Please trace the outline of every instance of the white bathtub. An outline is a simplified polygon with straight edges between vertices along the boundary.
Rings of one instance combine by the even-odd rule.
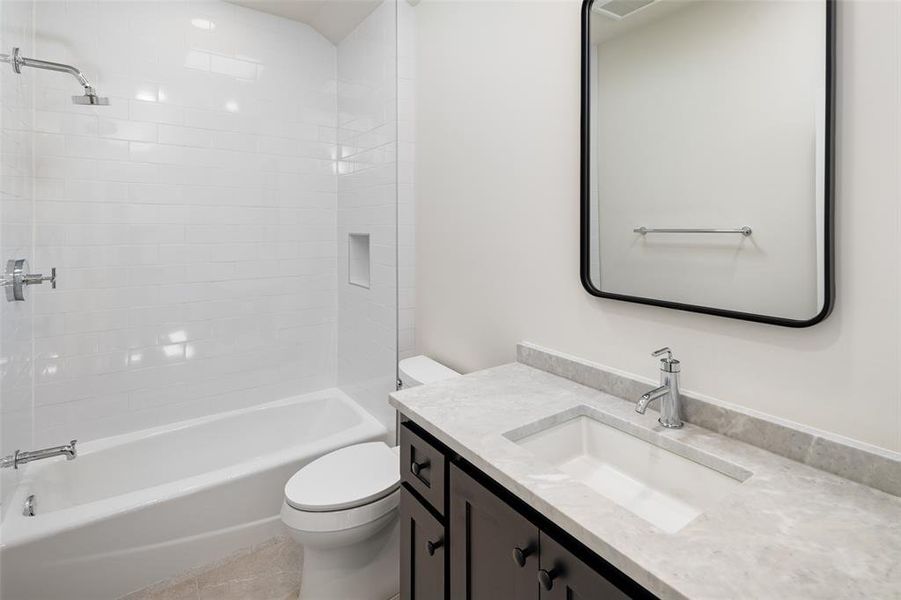
[[[224,557],[238,549],[281,533],[279,517],[284,484],[300,466],[336,448],[364,441],[387,439],[386,428],[341,392],[335,389],[78,445],[78,459],[69,462],[62,458],[27,464],[0,528],[0,596],[4,600],[100,600],[116,598],[155,582]],[[21,508],[28,494],[37,495],[36,517],[23,517]]]

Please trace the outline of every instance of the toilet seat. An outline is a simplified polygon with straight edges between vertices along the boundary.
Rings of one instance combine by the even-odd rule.
[[[321,532],[346,530],[373,522],[397,508],[399,501],[400,474],[398,453],[383,442],[368,442],[339,449],[323,456],[302,467],[286,484],[282,517],[288,526],[296,530]]]
[[[339,449],[318,458],[300,469],[285,485],[285,501],[296,510],[312,512],[332,512],[360,507],[374,502],[388,495],[399,487],[400,479],[398,455],[383,442],[368,442]]]
[[[350,509],[327,512],[317,512],[298,510],[291,506],[285,500],[281,512],[281,520],[291,529],[303,532],[311,532],[332,533],[349,530],[370,525],[389,515],[396,510],[399,504],[400,490],[395,490],[388,495],[370,504]]]

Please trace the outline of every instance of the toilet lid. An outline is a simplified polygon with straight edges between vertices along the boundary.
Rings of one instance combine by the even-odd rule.
[[[365,505],[389,494],[398,488],[400,479],[398,455],[383,442],[369,442],[338,449],[315,460],[300,469],[285,485],[285,501],[295,509],[307,511],[337,511]]]

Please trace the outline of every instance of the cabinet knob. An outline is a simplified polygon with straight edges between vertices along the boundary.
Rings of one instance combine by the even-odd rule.
[[[512,556],[514,561],[520,568],[525,566],[527,557],[534,553],[534,547],[530,545],[523,549],[519,547],[514,547],[512,552]]]
[[[418,477],[422,477],[421,476],[422,471],[427,470],[430,465],[430,461],[427,459],[423,461],[418,463],[416,461],[412,461],[410,469],[413,474]]]
[[[444,544],[443,538],[440,538],[436,541],[427,541],[427,551],[430,556],[434,556],[437,549],[441,548]]]
[[[553,587],[553,583],[557,576],[560,574],[558,568],[554,568],[549,571],[544,569],[540,569],[537,576],[539,582],[546,591],[550,591]]]

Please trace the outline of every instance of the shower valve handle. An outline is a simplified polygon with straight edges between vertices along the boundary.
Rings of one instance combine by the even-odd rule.
[[[41,284],[46,281],[49,281],[52,289],[56,289],[56,267],[51,267],[51,276],[45,276],[42,274],[28,274],[23,277],[23,285],[28,285]]]
[[[24,259],[14,259],[8,261],[5,276],[0,282],[2,282],[2,286],[6,288],[7,301],[25,301],[25,289],[29,286],[50,282],[52,289],[57,289],[56,280],[57,276],[55,267],[51,268],[51,273],[48,277],[40,273],[28,273],[28,262]]]

